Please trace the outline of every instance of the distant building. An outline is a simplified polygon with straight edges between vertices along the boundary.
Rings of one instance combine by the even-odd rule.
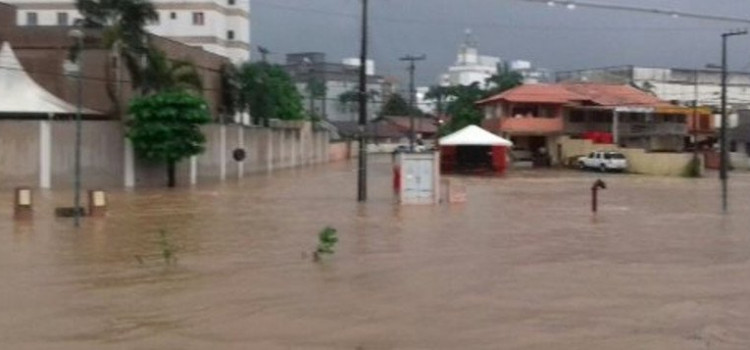
[[[358,120],[358,103],[351,101],[342,101],[341,97],[347,94],[356,93],[359,88],[359,59],[346,59],[339,63],[326,62],[326,57],[324,53],[316,52],[287,54],[284,69],[290,74],[303,98],[303,104],[306,111],[332,122]],[[374,119],[379,111],[385,96],[389,90],[384,78],[375,74],[375,63],[369,59],[366,64],[367,80],[367,90],[369,94],[368,115],[369,120]],[[322,96],[311,95],[309,87],[319,83],[325,87]]]
[[[455,65],[448,68],[448,73],[444,74],[441,78],[440,84],[444,86],[469,85],[476,83],[483,85],[487,78],[498,73],[498,65],[501,61],[499,57],[483,56],[479,55],[478,46],[478,42],[474,39],[471,31],[467,29],[465,42],[460,47]]]
[[[236,63],[250,60],[250,4],[248,0],[235,0],[202,2],[198,1],[183,2],[167,0],[151,0],[156,8],[159,17],[158,22],[147,27],[151,33],[192,46],[201,47],[207,51],[226,57]],[[16,24],[22,26],[69,26],[82,17],[75,6],[75,0],[3,0],[19,9]]]
[[[523,78],[523,84],[532,84],[547,83],[552,82],[552,75],[551,71],[544,69],[534,67],[530,61],[520,60],[514,60],[509,62],[508,67],[511,71],[519,72]]]
[[[691,106],[695,100],[699,106],[710,106],[716,110],[720,109],[721,93],[721,74],[720,70],[696,69],[668,68],[655,68],[631,66],[617,66],[611,67],[556,72],[555,77],[557,82],[584,82],[630,84],[643,90],[652,92],[658,98],[684,106]],[[728,76],[727,95],[728,104],[732,110],[747,108],[750,104],[750,73],[740,72],[730,72]],[[733,121],[732,125],[736,125],[736,116]]]
[[[516,151],[524,151],[536,154],[551,152],[553,161],[561,161],[560,150],[561,137],[589,139],[597,143],[613,143],[620,146],[656,151],[683,151],[690,141],[691,135],[706,139],[714,133],[710,123],[710,113],[706,110],[694,116],[692,108],[675,106],[654,96],[627,85],[584,83],[564,83],[560,84],[536,84],[520,86],[479,102],[485,113],[484,127],[513,141]]]

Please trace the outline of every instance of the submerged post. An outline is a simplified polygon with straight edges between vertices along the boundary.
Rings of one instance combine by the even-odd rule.
[[[596,214],[598,210],[598,189],[606,189],[606,183],[600,179],[596,180],[598,181],[595,181],[591,188],[592,202],[591,200],[592,213]]]

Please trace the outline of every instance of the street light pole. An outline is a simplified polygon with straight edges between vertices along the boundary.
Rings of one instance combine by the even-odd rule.
[[[729,156],[728,158],[726,133],[727,125],[727,41],[729,37],[748,34],[747,30],[727,32],[722,34],[722,54],[721,77],[721,115],[720,138],[720,178],[722,190],[722,209],[725,214],[728,209],[727,193],[728,167]]]
[[[415,62],[425,60],[427,56],[423,55],[419,56],[408,55],[399,59],[402,61],[409,61],[409,68],[408,66],[410,80],[409,91],[409,103],[410,109],[409,113],[410,119],[410,133],[409,137],[410,145],[410,152],[414,152],[415,148],[415,118],[414,114],[416,95],[415,80],[414,76],[416,67]]]
[[[81,209],[81,157],[81,134],[82,102],[82,95],[83,43],[84,33],[79,29],[74,29],[70,31],[69,35],[76,40],[77,50],[76,60],[77,70],[76,76],[77,82],[77,106],[75,124],[75,139],[74,162],[74,223],[75,227],[80,227]]]

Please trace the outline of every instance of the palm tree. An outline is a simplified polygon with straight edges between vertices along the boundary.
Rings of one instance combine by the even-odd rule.
[[[163,51],[156,48],[151,48],[147,53],[146,57],[148,63],[142,72],[142,88],[144,93],[159,92],[175,90],[181,90],[200,94],[203,88],[200,76],[195,66],[190,61],[176,60],[170,60]]]
[[[231,119],[237,112],[244,113],[247,105],[244,101],[245,96],[240,93],[241,83],[239,80],[239,73],[238,68],[233,64],[227,63],[222,65],[220,70],[221,100],[219,109],[224,121]]]
[[[153,4],[147,0],[76,0],[76,6],[84,19],[78,24],[86,28],[102,29],[102,46],[112,52],[113,56],[117,57],[118,74],[122,60],[129,73],[133,87],[141,87],[142,58],[147,54],[149,37],[145,27],[149,24],[158,21],[158,15]],[[116,88],[109,84],[107,86],[108,93],[114,104],[115,111],[120,111],[119,93],[121,88],[119,84],[121,79],[117,79]],[[108,82],[113,74],[111,65],[107,65]],[[72,58],[76,58],[77,52],[71,52]]]
[[[522,74],[511,69],[508,63],[503,64],[498,66],[498,73],[486,79],[485,84],[487,92],[487,96],[498,94],[510,89],[514,88],[523,84],[524,78]]]
[[[309,110],[308,112],[310,119],[314,119],[316,117],[324,117],[324,115],[316,115],[314,108],[314,101],[317,99],[322,101],[322,106],[324,110],[326,102],[327,94],[327,88],[325,81],[316,78],[312,78],[307,81],[305,88],[305,91],[308,97],[309,101]],[[322,110],[321,113],[325,113]]]
[[[338,99],[338,107],[341,112],[348,113],[352,113],[352,118],[354,113],[358,110],[360,92],[354,88],[353,90],[349,90],[339,94]],[[367,94],[366,98],[368,102],[376,102],[378,97],[381,96],[379,92],[375,90],[370,90],[365,94]]]

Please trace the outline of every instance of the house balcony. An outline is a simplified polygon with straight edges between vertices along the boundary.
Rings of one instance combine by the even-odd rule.
[[[618,124],[618,135],[625,137],[667,136],[685,136],[689,134],[688,126],[684,123],[632,123],[628,122]],[[564,129],[566,134],[581,134],[587,132],[605,132],[612,133],[612,123],[569,123]]]
[[[619,124],[618,131],[621,136],[684,136],[688,135],[688,126],[684,123],[658,123],[654,124],[638,123]]]
[[[485,120],[483,126],[492,131],[498,133],[504,133],[518,135],[542,135],[559,134],[563,132],[563,118],[542,118],[526,117],[524,118],[496,118]]]

